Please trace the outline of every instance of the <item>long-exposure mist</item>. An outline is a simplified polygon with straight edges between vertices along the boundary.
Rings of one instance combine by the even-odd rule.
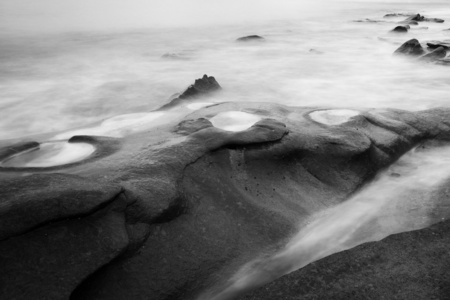
[[[448,299],[450,292],[450,190],[450,6],[447,0],[360,0],[346,1],[324,0],[129,0],[0,0],[0,291],[0,299],[152,299],[156,300],[383,299]]]

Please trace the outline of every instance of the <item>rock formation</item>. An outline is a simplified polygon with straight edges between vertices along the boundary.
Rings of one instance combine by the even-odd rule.
[[[431,42],[427,43],[429,49],[433,51],[426,52],[421,45],[417,39],[411,39],[405,43],[394,52],[395,55],[402,55],[414,57],[418,57],[419,61],[438,64],[443,65],[448,65],[447,51],[449,48],[446,42]]]
[[[205,96],[221,89],[221,87],[215,79],[214,77],[210,76],[210,77],[205,74],[203,77],[195,80],[194,84],[190,85],[183,93],[174,95],[167,104],[163,105],[160,109],[164,110],[178,105],[182,102],[191,99],[191,98]]]
[[[406,42],[393,53],[395,54],[399,54],[411,56],[419,56],[425,53],[425,52],[421,45],[417,39],[412,39]]]
[[[373,178],[382,169],[388,166],[413,147],[426,140],[450,141],[450,109],[438,109],[419,112],[368,109],[358,110],[289,107],[272,103],[218,103],[187,113],[171,116],[172,120],[122,138],[91,136],[74,136],[68,143],[90,143],[98,149],[90,157],[80,162],[50,167],[4,167],[4,161],[36,147],[53,136],[40,135],[35,141],[18,141],[0,149],[0,245],[0,299],[194,299],[205,290],[221,285],[244,264],[253,259],[256,253],[274,253],[297,229],[299,223],[331,206],[341,203]],[[214,78],[205,75],[170,104],[171,108],[218,90],[220,86]],[[242,122],[240,129],[223,130],[220,122]],[[157,112],[169,116],[167,106]]]

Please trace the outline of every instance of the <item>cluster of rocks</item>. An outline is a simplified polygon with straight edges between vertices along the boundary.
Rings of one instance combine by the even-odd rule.
[[[416,57],[419,61],[429,62],[442,65],[450,65],[450,60],[447,56],[447,52],[450,48],[450,42],[431,41],[426,43],[428,51],[424,49],[420,42],[416,39],[411,39],[399,47],[394,53],[396,55],[402,55],[412,57]]]

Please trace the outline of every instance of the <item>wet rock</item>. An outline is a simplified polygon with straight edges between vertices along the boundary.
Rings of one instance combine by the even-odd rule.
[[[238,299],[245,300],[287,299],[285,300],[303,299],[446,299],[450,292],[449,280],[450,254],[447,250],[447,246],[450,241],[450,221],[446,220],[426,229],[392,235],[378,242],[372,242],[335,254],[312,263],[305,267],[282,277]]]
[[[444,21],[443,19],[433,18],[426,18],[426,17],[419,14],[415,14],[417,15],[413,15],[406,19],[405,21],[409,21],[424,22],[428,22],[443,23]]]
[[[221,87],[213,76],[208,76],[205,74],[202,78],[196,79],[194,84],[190,85],[184,92],[179,95],[176,94],[171,97],[170,102],[162,106],[159,110],[167,109],[178,105],[184,101],[194,98],[208,95],[221,89]]]
[[[423,54],[425,52],[421,45],[417,39],[412,39],[406,42],[393,53],[399,55],[415,56],[419,56]]]
[[[256,41],[262,41],[266,40],[261,36],[257,35],[250,35],[248,36],[241,37],[235,40],[239,42]]]
[[[2,181],[0,211],[0,262],[2,269],[0,276],[0,297],[6,299],[68,299],[73,291],[87,276],[111,261],[125,251],[128,244],[128,237],[125,225],[125,200],[120,198],[121,187],[101,184],[72,175],[52,174],[48,175],[36,175]]]
[[[439,47],[432,52],[422,56],[419,59],[423,61],[430,62],[438,61],[439,60],[446,57],[447,53],[447,50],[443,47]]]
[[[450,48],[450,42],[448,41],[442,41],[444,42],[438,41],[429,41],[431,42],[427,42],[427,44],[428,48],[432,49],[436,49],[440,47],[443,47],[444,49],[449,50]]]
[[[0,172],[0,205],[3,239],[0,243],[0,261],[2,269],[0,276],[0,298],[11,299],[178,299],[195,299],[203,290],[224,282],[257,253],[273,253],[298,229],[299,223],[344,201],[407,151],[428,139],[450,139],[449,109],[439,109],[420,112],[393,110],[359,110],[348,120],[334,124],[315,122],[308,116],[319,108],[289,107],[272,103],[230,103],[214,104],[178,118],[173,123],[130,135],[123,139],[118,150],[110,155],[78,165],[67,166],[55,172],[34,170],[32,176],[27,172]],[[210,120],[219,114],[236,111],[260,116],[260,120],[247,129],[235,132],[214,128]]]
[[[205,95],[209,93],[214,92],[221,89],[221,87],[213,76],[208,76],[205,74],[202,78],[198,79],[196,79],[194,84],[189,86],[179,97],[180,99],[184,99],[193,97],[197,97],[201,95]]]
[[[407,33],[410,28],[411,27],[408,25],[403,26],[398,26],[394,28],[394,29],[390,31],[392,32],[403,33]]]

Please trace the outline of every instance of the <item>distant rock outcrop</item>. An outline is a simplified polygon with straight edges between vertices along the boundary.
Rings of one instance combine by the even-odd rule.
[[[266,40],[261,36],[257,35],[250,35],[248,36],[241,37],[235,40],[239,42],[256,41],[262,41]]]
[[[419,14],[415,14],[406,19],[405,21],[409,21],[424,22],[431,22],[440,23],[444,23],[444,21],[443,19],[435,18],[426,18],[426,17]]]
[[[190,85],[184,92],[180,94],[176,94],[171,97],[170,102],[162,106],[160,109],[166,109],[178,105],[182,102],[189,99],[208,95],[221,89],[221,87],[214,77],[205,75],[203,77],[195,80],[194,84]]]
[[[391,30],[391,32],[402,33],[407,33],[410,28],[409,24],[404,26],[398,26]]]
[[[415,56],[419,56],[424,54],[425,52],[421,45],[417,39],[412,39],[406,42],[393,53],[399,55]]]

